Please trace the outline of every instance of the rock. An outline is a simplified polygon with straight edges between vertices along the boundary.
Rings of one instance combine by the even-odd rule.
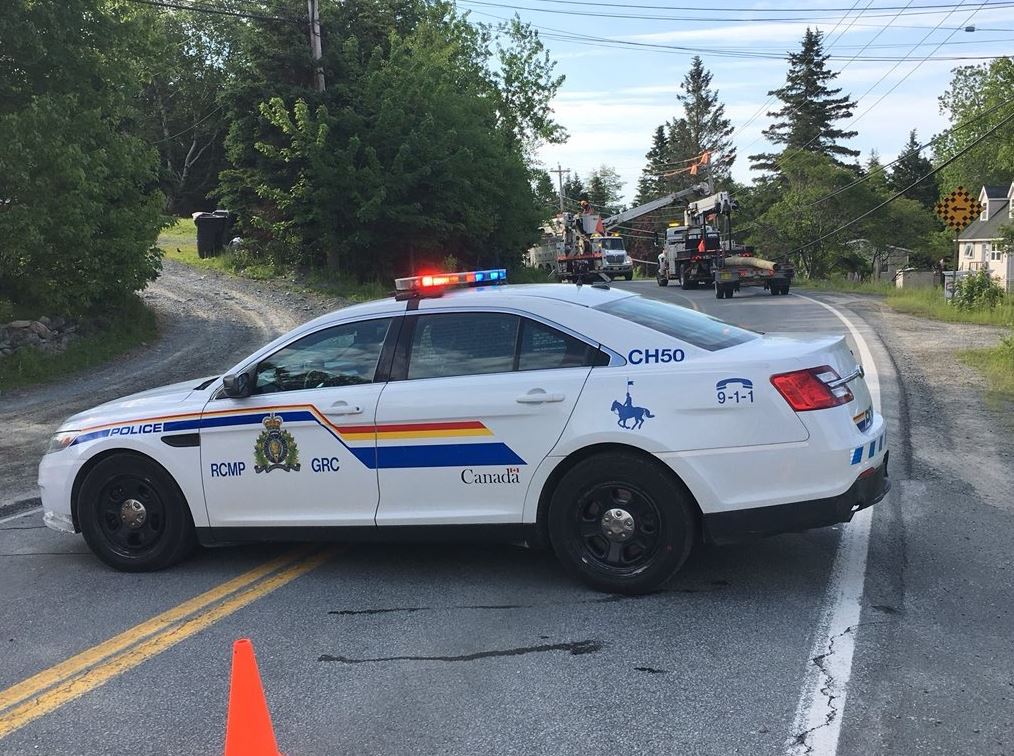
[[[7,326],[10,329],[22,329],[27,328],[31,325],[31,321],[25,320],[17,320],[9,323]]]
[[[52,332],[46,325],[39,321],[30,322],[29,329],[42,338],[49,338],[52,336]]]
[[[59,317],[54,317],[47,325],[53,330],[58,330],[63,328],[67,323],[66,319]]]
[[[50,317],[49,319],[48,316],[42,315],[38,320],[38,322],[48,327],[50,327],[51,323]]]

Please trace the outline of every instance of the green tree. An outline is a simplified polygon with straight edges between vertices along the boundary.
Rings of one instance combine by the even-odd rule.
[[[840,74],[827,68],[828,55],[823,49],[823,32],[807,29],[798,52],[789,54],[789,68],[784,86],[768,92],[769,96],[776,96],[782,103],[782,107],[767,114],[777,120],[762,133],[772,143],[785,146],[785,154],[797,154],[804,150],[827,156],[837,165],[857,169],[853,160],[859,156],[859,151],[843,146],[841,142],[856,136],[857,132],[835,128],[834,123],[842,119],[851,118],[855,104],[848,95],[841,95],[842,89],[829,86]],[[773,172],[784,170],[786,162],[779,159],[779,153],[762,153],[749,156],[754,169]]]
[[[825,278],[833,272],[858,271],[856,249],[865,249],[867,267],[890,245],[918,249],[926,245],[927,236],[935,230],[929,212],[914,200],[900,198],[863,220],[835,234],[838,229],[882,202],[888,196],[869,181],[856,183],[853,171],[836,164],[828,157],[808,152],[789,157],[785,156],[777,167],[783,178],[775,201],[758,217],[749,237],[763,256],[773,259],[789,256],[808,278]]]
[[[559,193],[549,173],[544,170],[537,170],[532,181],[532,191],[535,197],[536,205],[541,209],[542,220],[547,220],[559,212]]]
[[[621,206],[623,182],[615,169],[610,166],[603,164],[589,174],[587,185],[587,194],[589,202],[600,215],[606,216],[618,213]]]
[[[137,50],[145,48],[147,14],[98,0],[65,0],[59,3],[10,0],[0,5],[0,236],[0,296],[51,312],[76,313],[100,304],[107,309],[157,276],[160,258],[153,244],[166,219],[162,213],[164,198],[158,190],[157,152],[133,133],[139,115],[134,105],[139,92]]]
[[[669,146],[665,125],[659,125],[655,130],[652,141],[652,146],[646,154],[646,164],[642,171],[637,187],[637,192],[635,204],[642,204],[664,193],[664,180],[661,175],[668,170]]]
[[[492,76],[491,93],[495,100],[499,125],[512,139],[531,163],[539,144],[565,142],[567,135],[565,129],[554,121],[551,103],[566,77],[554,74],[556,62],[552,59],[539,38],[538,31],[515,16],[497,27],[496,48],[498,64]]]
[[[200,13],[178,13],[161,10],[150,12],[149,45],[140,61],[145,85],[141,93],[140,109],[144,116],[139,125],[138,133],[158,149],[162,191],[167,196],[169,209],[176,215],[185,215],[196,209],[214,209],[214,201],[208,198],[217,189],[219,172],[225,167],[224,135],[226,130],[219,95],[227,80],[226,65],[231,51],[230,40],[237,30],[237,21],[232,17]]]
[[[436,267],[448,255],[467,265],[512,264],[520,260],[520,253],[536,234],[542,216],[533,196],[524,157],[507,135],[495,127],[496,113],[479,80],[469,74],[469,39],[461,39],[454,25],[427,18],[406,36],[390,35],[387,50],[376,49],[363,65],[355,40],[346,41],[343,70],[362,68],[343,82],[354,107],[314,106],[301,97],[291,106],[279,97],[260,107],[261,117],[275,132],[255,147],[272,170],[261,171],[255,191],[260,205],[252,221],[284,259],[295,259],[362,279],[394,276],[428,264]]]
[[[587,198],[587,191],[585,183],[576,171],[569,174],[564,178],[563,185],[563,193],[565,200],[565,208],[569,211],[574,211],[579,201],[583,198]]]
[[[887,197],[889,188],[889,182],[887,174],[876,149],[873,149],[863,172],[867,182],[872,189],[878,194]]]
[[[933,209],[939,197],[939,187],[937,181],[937,174],[924,178],[933,169],[932,162],[921,155],[921,149],[917,139],[917,133],[915,129],[910,132],[908,140],[891,170],[888,182],[889,188],[896,192],[905,190],[904,196],[918,202],[928,209]]]
[[[975,66],[964,66],[954,69],[949,87],[939,99],[941,112],[949,118],[952,127],[961,124],[963,128],[947,130],[938,136],[934,146],[934,159],[938,164],[956,155],[1013,112],[1009,102],[1014,86],[1014,58],[1000,58]],[[1014,172],[1014,127],[1009,122],[938,173],[941,187],[952,187],[962,185],[974,192],[982,184],[1009,185]]]
[[[690,153],[684,156],[689,158],[707,151],[712,152],[716,159],[710,167],[710,173],[716,181],[723,181],[728,178],[730,170],[736,156],[736,152],[731,140],[733,129],[731,122],[725,115],[725,106],[719,101],[718,91],[711,88],[713,74],[704,67],[700,56],[693,56],[689,70],[682,81],[677,99],[683,107],[684,114],[682,120],[685,125],[685,136],[682,143],[677,146]]]

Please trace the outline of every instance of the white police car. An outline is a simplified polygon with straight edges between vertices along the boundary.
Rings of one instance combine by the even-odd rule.
[[[141,571],[165,567],[185,557],[194,546],[269,540],[438,537],[499,538],[552,547],[566,568],[599,589],[632,593],[652,590],[677,571],[697,541],[719,542],[840,523],[883,497],[888,487],[884,419],[873,411],[863,374],[842,337],[763,336],[681,307],[602,286],[504,285],[504,270],[400,279],[396,298],[348,307],[305,324],[255,352],[223,375],[144,392],[74,415],[53,438],[38,472],[47,526],[83,535],[95,554],[115,568]]]

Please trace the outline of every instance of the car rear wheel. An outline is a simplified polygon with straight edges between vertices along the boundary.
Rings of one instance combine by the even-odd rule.
[[[116,454],[100,461],[89,473],[83,482],[78,499],[78,518],[83,535],[91,550],[106,564],[123,571],[138,572],[162,569],[182,560],[191,553],[196,544],[194,525],[185,498],[174,480],[162,467],[151,461],[133,454]]]
[[[629,454],[600,454],[580,462],[561,479],[552,497],[548,517],[550,540],[559,560],[567,571],[596,589],[612,593],[641,594],[656,590],[680,568],[691,551],[695,530],[695,521],[687,494],[673,479],[647,460]]]
[[[633,279],[633,272],[624,274],[624,276],[625,280],[630,281]]]

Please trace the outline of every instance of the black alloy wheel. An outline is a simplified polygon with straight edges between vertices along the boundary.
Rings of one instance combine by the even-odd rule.
[[[193,549],[196,543],[193,521],[185,499],[175,482],[162,467],[152,461],[138,455],[123,453],[105,458],[93,468],[83,482],[78,499],[78,518],[85,540],[96,555],[110,566],[123,571],[150,571],[164,568],[185,558]]]
[[[695,530],[695,521],[687,494],[674,478],[649,459],[625,453],[597,455],[579,463],[562,478],[553,495],[548,516],[550,540],[559,559],[567,570],[596,589],[614,593],[639,594],[656,590],[683,564],[692,547]]]

